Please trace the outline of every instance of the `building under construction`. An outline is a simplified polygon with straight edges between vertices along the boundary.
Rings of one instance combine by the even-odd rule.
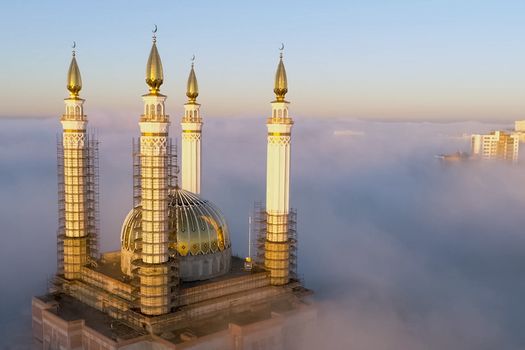
[[[133,204],[122,225],[120,251],[99,253],[98,158],[98,139],[86,132],[88,119],[83,110],[84,100],[78,96],[83,85],[74,51],[68,74],[67,87],[71,95],[65,99],[66,110],[61,119],[63,134],[57,139],[59,220],[57,235],[58,257],[57,272],[51,282],[49,294],[32,298],[32,324],[35,343],[44,349],[301,349],[301,335],[312,326],[316,318],[316,310],[309,297],[312,293],[303,287],[297,271],[297,212],[289,207],[290,153],[292,119],[288,114],[288,102],[283,100],[288,88],[282,53],[276,73],[274,91],[277,99],[272,102],[272,116],[267,120],[268,136],[266,204],[258,203],[254,206],[253,221],[255,254],[244,259],[233,256],[228,222],[218,207],[200,195],[201,173],[201,134],[203,121],[197,101],[198,87],[193,64],[188,78],[185,111],[182,119],[182,188],[178,184],[177,146],[169,138],[170,117],[165,112],[165,96],[159,92],[164,79],[162,65],[154,36],[146,71],[147,94],[143,95],[144,109],[139,119],[140,137],[132,143],[133,188]]]

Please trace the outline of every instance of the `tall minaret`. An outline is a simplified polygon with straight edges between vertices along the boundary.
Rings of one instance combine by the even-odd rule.
[[[82,87],[82,82],[79,68],[77,63],[74,43],[72,57],[67,77],[67,88],[70,92],[69,97],[65,99],[65,113],[61,119],[63,130],[62,144],[63,148],[63,171],[64,205],[63,209],[64,221],[64,233],[59,239],[59,244],[63,244],[63,271],[65,279],[76,279],[80,277],[80,271],[82,266],[87,263],[89,255],[88,207],[87,202],[87,170],[88,162],[87,158],[88,144],[86,132],[87,118],[83,112],[83,105],[85,100],[79,97],[79,93]]]
[[[181,124],[182,128],[182,188],[193,193],[200,194],[201,182],[201,140],[202,120],[200,116],[200,105],[196,101],[198,94],[198,85],[194,69],[194,65],[192,61],[191,70],[188,79],[187,86],[187,90],[186,94],[188,98],[188,102],[184,105],[185,111]]]
[[[276,96],[276,100],[272,102],[272,115],[267,121],[268,134],[267,143],[267,191],[266,195],[267,229],[265,248],[265,266],[270,272],[272,285],[283,285],[289,282],[289,253],[290,247],[288,233],[289,196],[290,172],[291,131],[294,120],[288,115],[288,106],[289,102],[285,101],[285,95],[288,91],[286,73],[281,52],[275,78],[274,92]]]
[[[155,28],[153,42],[146,68],[146,82],[149,87],[149,93],[142,96],[144,103],[144,113],[141,117],[139,123],[141,135],[140,140],[141,187],[142,222],[142,244],[141,261],[139,265],[140,289],[140,304],[141,312],[148,315],[160,315],[170,311],[170,287],[171,279],[168,246],[169,246],[168,231],[168,138],[169,116],[165,114],[165,104],[166,96],[160,94],[160,87],[163,82],[163,68],[156,44]]]

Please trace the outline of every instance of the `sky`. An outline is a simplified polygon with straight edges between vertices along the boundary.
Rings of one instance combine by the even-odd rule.
[[[146,92],[144,73],[154,23],[158,26],[158,45],[165,71],[164,93],[168,95],[167,107],[171,115],[180,115],[185,101],[184,90],[192,55],[196,54],[196,70],[201,92],[199,99],[209,117],[252,117],[268,115],[268,102],[273,99],[273,79],[281,42],[285,44],[285,60],[289,81],[288,99],[292,102],[295,115],[306,118],[357,118],[377,120],[444,121],[478,120],[488,122],[503,122],[523,118],[524,109],[525,49],[523,45],[525,2],[517,0],[462,0],[278,1],[157,1],[147,4],[143,1],[85,1],[1,1],[0,39],[4,53],[0,59],[0,74],[5,79],[0,88],[0,118],[56,117],[63,108],[61,100],[66,97],[65,78],[70,59],[72,42],[77,41],[77,55],[84,83],[83,93],[88,113],[128,116],[133,122],[141,108],[140,95]]]

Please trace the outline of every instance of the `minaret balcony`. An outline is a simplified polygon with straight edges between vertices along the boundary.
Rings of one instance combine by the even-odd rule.
[[[61,121],[87,121],[87,116],[85,115],[79,115],[63,114],[61,118]]]
[[[144,114],[140,116],[140,122],[151,122],[168,123],[169,121],[169,115],[144,115]]]
[[[186,117],[186,116],[182,118],[182,123],[202,123],[202,119],[199,115],[199,117]]]
[[[294,123],[292,118],[288,117],[269,117],[267,120],[267,124],[286,124],[293,125]]]

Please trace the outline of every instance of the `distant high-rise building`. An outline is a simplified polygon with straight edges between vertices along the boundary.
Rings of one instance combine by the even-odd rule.
[[[515,131],[525,132],[525,120],[518,120],[516,121],[515,122]]]
[[[506,160],[514,162],[517,162],[518,158],[519,144],[519,138],[515,135],[507,133],[503,131],[494,131],[487,134],[472,134],[471,143],[472,156],[483,159],[495,159]]]
[[[515,126],[513,135],[516,135],[519,139],[520,142],[525,142],[525,120],[518,120],[516,121],[515,122]]]

